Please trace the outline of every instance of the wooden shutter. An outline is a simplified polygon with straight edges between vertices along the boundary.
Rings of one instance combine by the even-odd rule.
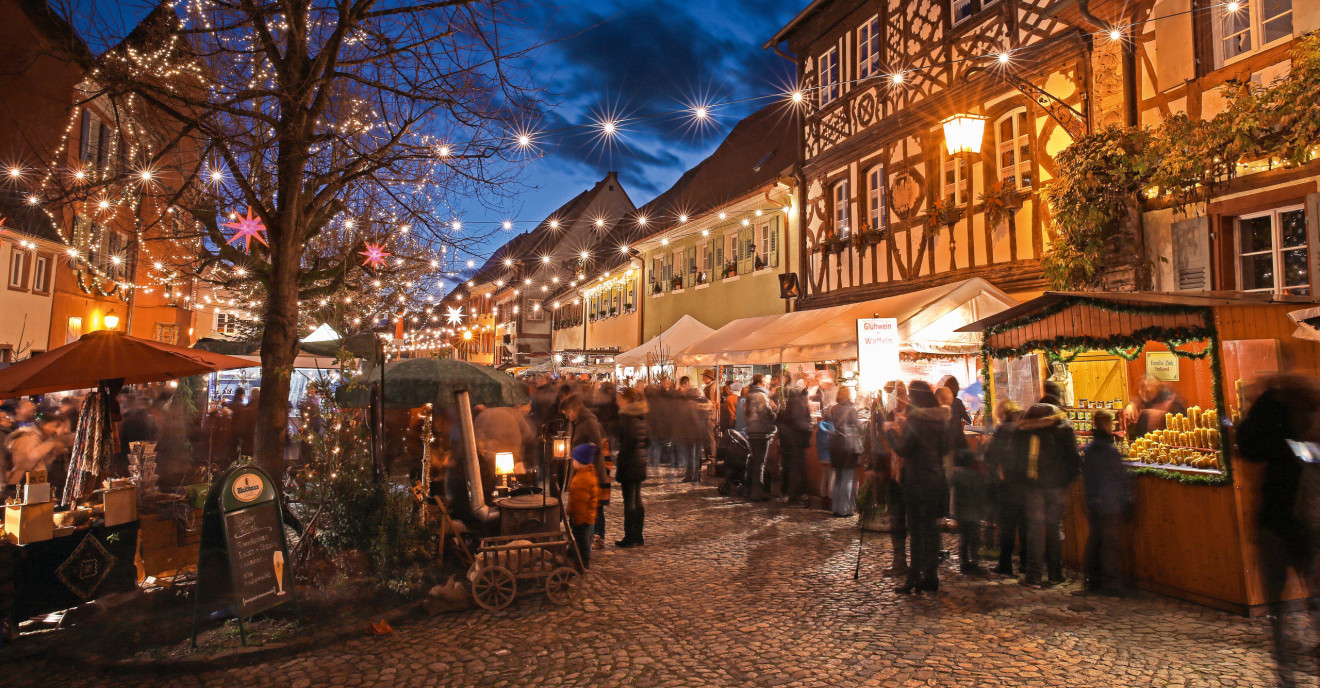
[[[1197,217],[1173,223],[1171,227],[1174,272],[1173,279],[1173,291],[1208,291],[1211,287],[1209,231],[1209,217]]]
[[[85,164],[88,160],[91,141],[92,119],[91,113],[87,109],[83,109],[81,113],[79,148],[79,160]]]
[[[722,279],[724,275],[725,256],[724,258],[726,238],[721,235],[717,240],[712,242],[714,245],[714,266],[712,272],[712,279],[717,277]]]
[[[1308,262],[1310,273],[1310,295],[1314,296],[1320,288],[1320,193],[1311,193],[1306,196],[1304,207],[1306,217],[1308,240]]]
[[[739,230],[737,235],[738,249],[738,270],[739,274],[744,274],[752,272],[754,268],[754,257],[755,253],[754,240],[754,227],[750,227]]]
[[[111,132],[108,125],[102,123],[99,128],[100,133],[98,137],[97,160],[97,165],[100,170],[106,170],[109,163],[109,159],[111,139]]]
[[[683,278],[685,287],[691,287],[695,285],[695,280],[697,268],[696,259],[697,251],[697,247],[694,245],[688,247],[685,252],[685,261]]]
[[[779,263],[779,235],[781,219],[777,213],[771,220],[770,226],[769,247],[769,263],[770,267],[778,267]]]

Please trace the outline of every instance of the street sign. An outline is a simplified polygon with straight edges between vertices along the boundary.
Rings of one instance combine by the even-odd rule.
[[[866,392],[874,392],[881,389],[888,380],[900,379],[899,341],[896,318],[857,319],[858,340],[859,390]]]
[[[212,484],[204,507],[198,569],[198,584],[194,594],[193,636],[195,644],[197,607],[204,600],[220,603],[231,610],[239,620],[240,633],[245,643],[244,619],[291,601],[296,603],[291,574],[287,567],[288,558],[277,486],[267,473],[253,465],[233,467],[218,477]]]

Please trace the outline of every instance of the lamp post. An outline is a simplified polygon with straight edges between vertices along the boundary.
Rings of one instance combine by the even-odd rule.
[[[972,177],[972,157],[980,153],[983,140],[986,118],[978,115],[956,114],[944,120],[942,124],[948,154],[956,159],[964,155],[966,160],[967,190],[969,198],[973,190]],[[971,199],[967,199],[969,211],[967,215],[969,230],[969,242],[972,230],[971,207]],[[955,198],[962,182],[955,168]],[[951,231],[950,241],[951,259],[955,241],[952,232],[952,225],[950,225]],[[970,257],[975,244],[969,244],[969,267],[971,262]]]

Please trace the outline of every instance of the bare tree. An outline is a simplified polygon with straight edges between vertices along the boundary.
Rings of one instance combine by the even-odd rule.
[[[186,0],[175,7],[163,3],[123,41],[100,57],[85,86],[87,100],[107,99],[120,123],[121,164],[92,176],[48,175],[40,193],[47,205],[59,200],[90,204],[129,194],[145,241],[158,246],[153,266],[158,280],[176,276],[209,281],[241,295],[262,326],[262,388],[256,449],[258,463],[281,475],[291,371],[306,313],[372,292],[377,305],[361,310],[373,320],[399,306],[407,317],[424,317],[426,289],[440,284],[460,248],[477,245],[482,233],[457,225],[445,202],[458,196],[484,198],[508,194],[525,152],[514,133],[541,105],[520,64],[531,46],[510,50],[502,34],[519,7],[503,0],[206,0]],[[265,229],[251,234],[246,251],[230,227],[249,210]],[[391,255],[369,266],[364,255],[376,248]]]

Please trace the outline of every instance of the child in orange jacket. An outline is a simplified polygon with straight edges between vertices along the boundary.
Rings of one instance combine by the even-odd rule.
[[[571,453],[572,461],[572,475],[569,482],[567,494],[567,509],[575,542],[583,567],[589,567],[593,533],[596,520],[600,489],[595,467],[597,447],[594,443],[585,443],[574,447]]]

